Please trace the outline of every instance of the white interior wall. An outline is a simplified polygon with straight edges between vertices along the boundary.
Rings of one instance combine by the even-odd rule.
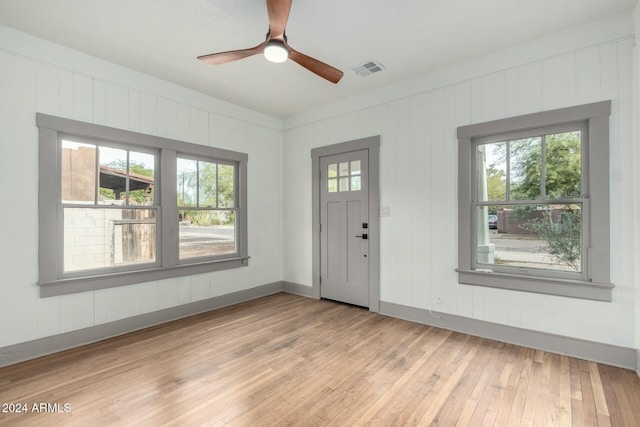
[[[636,152],[635,161],[635,165],[640,164],[640,148],[637,143],[640,137],[640,120],[638,119],[640,112],[640,54],[638,46],[640,42],[640,4],[638,4],[634,10],[634,27],[635,31],[634,64],[634,107],[633,111],[634,123],[634,132],[633,137],[636,142],[635,146]],[[635,320],[635,329],[637,356],[637,368],[640,376],[640,283],[637,282]],[[635,236],[636,238],[636,251],[640,251],[640,225],[636,224]],[[638,172],[636,166],[636,186],[634,194],[640,193],[640,172]],[[636,282],[640,281],[640,263],[635,262]],[[635,196],[636,212],[640,212],[640,197]]]
[[[640,301],[636,287],[640,267],[636,267],[640,200],[633,183],[640,184],[634,171],[639,155],[632,138],[632,75],[633,27],[631,17],[623,16],[564,32],[511,50],[473,60],[421,78],[287,119],[283,146],[280,120],[247,110],[35,38],[0,26],[0,118],[0,179],[5,209],[0,210],[0,223],[4,225],[0,244],[0,324],[6,326],[0,336],[0,347],[73,330],[281,280],[311,286],[311,195],[310,148],[377,134],[381,135],[381,204],[391,209],[391,216],[382,220],[381,296],[384,301],[437,310],[498,323],[630,347],[640,347]],[[36,111],[249,153],[249,250],[252,264],[247,268],[44,299],[37,297],[37,131],[34,118]],[[456,281],[456,126],[605,99],[612,99],[612,279],[616,286],[612,304],[460,285]],[[433,306],[433,293],[444,292],[445,305]]]
[[[381,218],[381,297],[383,301],[444,312],[507,325],[622,346],[635,347],[636,265],[638,256],[634,237],[638,222],[638,196],[635,190],[635,173],[638,157],[632,133],[633,24],[630,16],[621,16],[568,31],[506,51],[460,64],[414,81],[386,89],[285,120],[284,158],[285,280],[311,286],[311,199],[310,150],[315,147],[381,134],[380,185],[381,206],[389,206],[391,215]],[[616,286],[611,303],[575,299],[458,284],[455,271],[457,260],[457,149],[456,130],[458,126],[607,99],[613,100],[611,122],[611,224],[602,224],[611,228],[611,279]],[[434,305],[435,292],[445,295],[445,305]]]
[[[0,326],[0,347],[100,324],[282,280],[282,140],[281,121],[164,82],[0,26],[0,118],[0,179],[4,209],[0,210],[1,237],[0,254]],[[248,217],[250,266],[244,268],[49,298],[39,298],[38,279],[38,136],[35,120],[36,111],[48,114],[248,153]]]

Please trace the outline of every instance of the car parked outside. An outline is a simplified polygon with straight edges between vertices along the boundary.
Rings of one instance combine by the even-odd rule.
[[[498,220],[497,215],[496,215],[490,214],[492,215],[488,215],[488,223],[489,229],[497,229]]]

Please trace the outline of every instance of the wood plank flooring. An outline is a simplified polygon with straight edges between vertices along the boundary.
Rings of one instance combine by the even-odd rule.
[[[418,425],[465,426],[469,425],[640,426],[640,379],[635,372],[573,358],[465,335],[370,313],[366,310],[328,301],[319,301],[282,293],[211,312],[5,368],[0,369],[0,403],[5,411],[26,403],[27,412],[0,412],[0,426],[122,425],[127,426],[249,426],[391,426]]]

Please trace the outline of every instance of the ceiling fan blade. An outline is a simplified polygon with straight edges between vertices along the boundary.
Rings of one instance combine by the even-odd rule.
[[[301,53],[288,46],[289,52],[289,58],[308,70],[333,83],[338,83],[343,76],[343,72],[325,63]]]
[[[284,35],[285,29],[291,8],[292,0],[267,0],[267,9],[268,13],[270,34],[269,38],[272,39],[276,38],[281,39]]]
[[[264,47],[266,45],[266,41],[257,46],[250,48],[246,49],[222,52],[199,56],[196,58],[198,59],[211,64],[216,65],[222,64],[242,59],[254,55],[263,53]]]

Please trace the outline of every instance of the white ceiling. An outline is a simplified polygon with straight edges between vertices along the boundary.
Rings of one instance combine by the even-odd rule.
[[[638,0],[293,0],[287,31],[289,44],[297,50],[343,70],[345,75],[337,85],[327,82],[290,61],[283,64],[271,64],[260,55],[220,66],[213,66],[197,60],[196,56],[215,52],[253,47],[263,41],[268,28],[265,0],[0,0],[0,24],[58,43],[89,54],[276,117],[286,117],[336,101],[393,84],[466,59],[509,47],[580,24],[632,10]],[[373,58],[387,67],[385,71],[363,78],[354,74],[350,68]]]

